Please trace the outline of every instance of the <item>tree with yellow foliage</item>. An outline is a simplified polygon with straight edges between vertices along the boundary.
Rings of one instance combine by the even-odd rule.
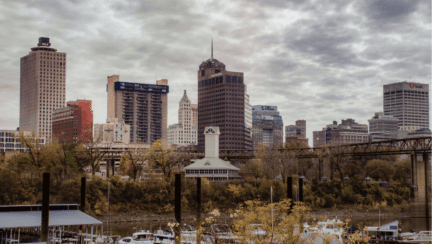
[[[270,244],[271,243],[302,243],[301,233],[300,229],[306,219],[309,209],[303,205],[295,205],[290,214],[287,214],[291,203],[287,198],[275,204],[268,204],[256,200],[246,201],[245,205],[236,210],[232,217],[237,217],[238,219],[234,221],[234,235],[238,237],[239,241],[242,243]]]
[[[270,179],[273,179],[280,174],[280,154],[278,150],[276,150],[276,147],[271,148],[266,145],[262,142],[259,142],[258,147],[256,151],[256,158],[260,160],[264,173],[265,176]]]
[[[89,166],[93,175],[95,175],[95,173],[99,171],[100,166],[100,162],[104,157],[106,153],[106,151],[105,150],[101,150],[100,146],[99,148],[100,139],[94,141],[90,141],[80,144],[75,148],[77,161],[80,161],[83,166]]]
[[[173,171],[176,167],[178,168],[183,161],[186,161],[186,155],[181,153],[176,153],[172,147],[165,141],[160,139],[154,142],[151,147],[147,152],[144,158],[149,162],[151,167],[156,168],[160,168],[164,174],[165,178],[168,179],[170,178]]]
[[[145,152],[141,150],[126,150],[123,154],[120,161],[120,169],[123,175],[129,175],[135,182],[139,171],[143,168],[143,165],[145,161]]]

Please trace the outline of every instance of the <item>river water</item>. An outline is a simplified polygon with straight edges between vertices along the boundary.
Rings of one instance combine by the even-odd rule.
[[[395,217],[390,218],[383,216],[380,218],[377,216],[373,218],[360,218],[354,219],[348,223],[348,226],[353,226],[362,229],[366,226],[377,226],[385,224],[397,220],[399,221],[399,228],[401,228],[402,232],[408,232],[412,229],[416,232],[427,230],[429,224],[431,227],[431,218],[424,218],[420,219],[418,218],[402,217],[404,216],[393,218]],[[154,233],[158,229],[165,229],[168,222],[158,222],[154,221],[152,222],[130,222],[112,223],[108,226],[104,223],[104,232],[109,229],[115,235],[119,235],[123,237],[128,236],[132,236],[133,233],[142,230],[149,230]],[[190,221],[185,221],[186,224],[194,224],[192,220]],[[228,220],[223,220],[218,222],[230,224],[226,222]],[[343,218],[341,221],[345,221]]]

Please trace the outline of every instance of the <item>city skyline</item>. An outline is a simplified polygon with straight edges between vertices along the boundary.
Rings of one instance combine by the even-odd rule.
[[[193,104],[198,101],[196,74],[199,64],[210,57],[210,36],[214,37],[214,58],[222,60],[229,69],[243,72],[248,88],[251,105],[266,104],[278,107],[284,121],[306,120],[308,124],[306,138],[312,138],[312,131],[318,131],[330,121],[351,118],[364,125],[376,112],[383,111],[383,85],[404,81],[430,84],[431,47],[430,38],[431,7],[429,1],[370,1],[366,2],[346,1],[326,1],[297,3],[281,1],[258,2],[182,2],[153,2],[145,3],[122,1],[98,6],[85,2],[72,3],[68,2],[46,1],[42,4],[5,1],[0,7],[0,15],[11,21],[1,26],[3,42],[9,45],[2,47],[0,87],[1,114],[0,129],[14,129],[19,126],[19,102],[20,58],[26,56],[31,48],[36,46],[39,37],[49,37],[52,47],[67,54],[66,81],[66,101],[85,99],[93,101],[94,123],[105,123],[107,114],[106,77],[118,73],[123,81],[152,84],[157,80],[169,79],[171,92],[168,101],[168,125],[177,122],[177,104],[186,89]]]

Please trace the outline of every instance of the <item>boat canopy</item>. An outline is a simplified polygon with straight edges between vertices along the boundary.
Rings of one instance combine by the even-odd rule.
[[[11,228],[41,227],[41,222],[42,216],[41,205],[27,205],[17,206],[19,205],[7,206],[0,206],[0,229]],[[85,225],[102,225],[102,222],[78,210],[78,205],[74,204],[58,204],[56,205],[50,205],[49,216],[49,226],[62,226]]]
[[[379,231],[396,231],[397,233],[398,229],[398,222],[397,220],[392,222],[391,222],[380,226],[378,230]]]

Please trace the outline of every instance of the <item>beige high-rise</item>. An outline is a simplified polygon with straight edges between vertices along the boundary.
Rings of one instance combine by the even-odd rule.
[[[191,104],[192,112],[192,122],[198,129],[198,104]]]
[[[107,102],[108,100],[108,106],[107,117],[108,119],[113,118],[115,118],[115,92],[114,85],[116,81],[119,81],[119,75],[114,75],[112,76],[108,76],[108,82],[107,87],[108,97]]]
[[[197,145],[197,126],[193,122],[193,111],[191,102],[188,97],[184,89],[184,94],[182,98],[179,103],[178,118],[178,124],[174,124],[169,126],[168,131],[168,143],[180,145],[184,146],[191,145]]]
[[[108,119],[113,118],[117,118],[122,122],[130,126],[130,143],[147,143],[151,144],[155,141],[159,139],[167,140],[167,117],[168,95],[169,89],[168,80],[164,79],[156,81],[156,85],[139,83],[134,83],[119,81],[119,75],[108,76],[107,92],[108,94]]]
[[[41,37],[37,47],[32,48],[28,55],[21,58],[20,65],[20,129],[34,132],[42,138],[51,139],[52,133],[52,124],[51,120],[52,110],[65,106],[65,100],[66,60],[66,53],[56,52],[58,51],[50,46],[49,38]]]

